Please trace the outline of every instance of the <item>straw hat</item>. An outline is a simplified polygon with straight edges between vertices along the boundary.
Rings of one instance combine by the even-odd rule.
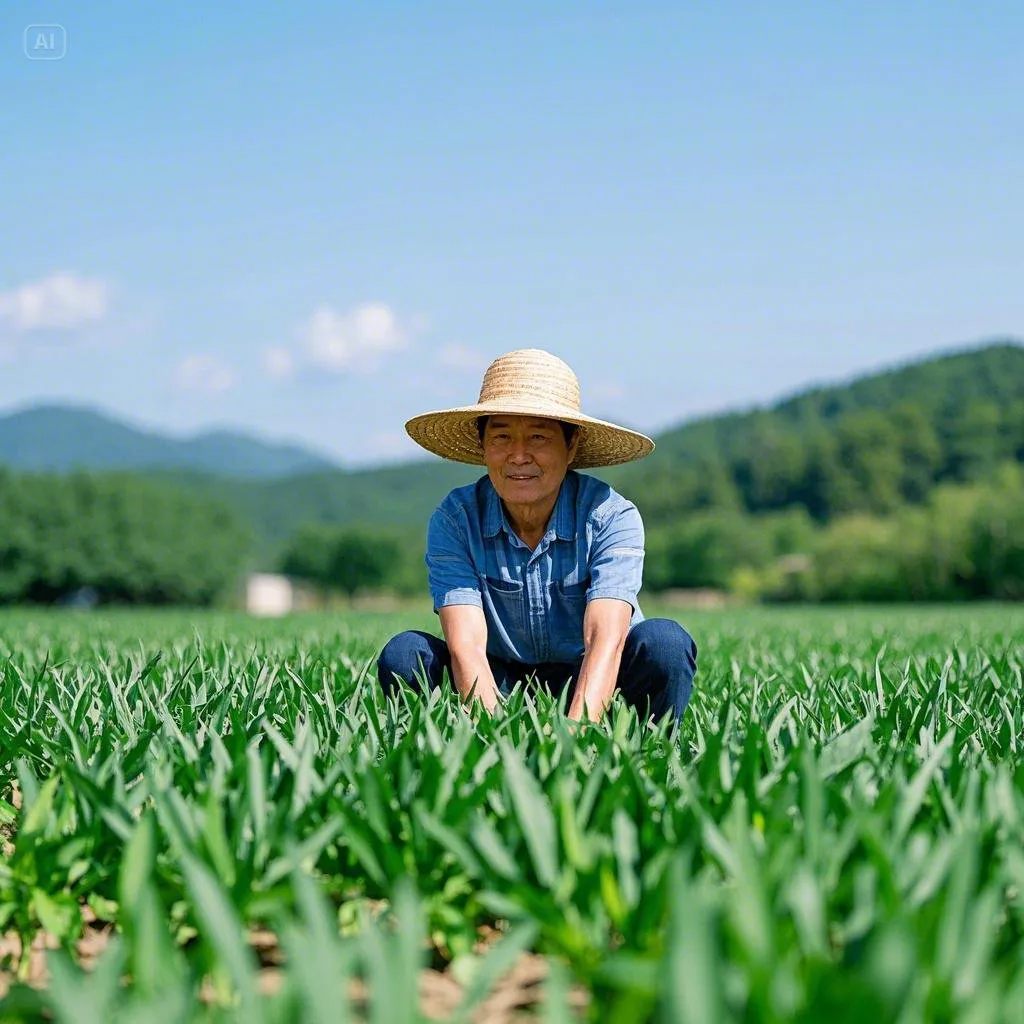
[[[576,375],[563,360],[541,349],[519,349],[501,356],[490,365],[484,376],[477,404],[421,414],[409,420],[404,426],[412,439],[429,451],[450,460],[477,465],[485,464],[476,422],[483,415],[527,415],[564,421],[579,426],[579,438],[572,468],[578,469],[619,464],[645,457],[655,448],[654,442],[644,434],[583,414],[580,410],[580,389]]]

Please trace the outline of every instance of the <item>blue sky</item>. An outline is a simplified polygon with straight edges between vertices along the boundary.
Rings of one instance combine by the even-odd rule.
[[[134,423],[179,434],[223,425],[275,439],[301,440],[351,466],[418,454],[401,424],[418,411],[474,401],[486,362],[515,347],[542,346],[570,361],[582,381],[584,409],[654,433],[693,415],[764,402],[804,386],[996,336],[1024,335],[1024,3],[534,3],[202,4],[18,2],[0,7],[0,412],[53,399],[97,406]],[[27,59],[25,27],[55,23],[67,32],[63,60]]]

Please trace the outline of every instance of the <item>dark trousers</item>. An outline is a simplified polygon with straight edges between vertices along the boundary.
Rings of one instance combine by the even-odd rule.
[[[697,666],[697,648],[691,636],[674,619],[645,619],[630,628],[622,654],[616,687],[628,704],[636,708],[641,716],[657,720],[669,715],[677,726],[690,699]],[[384,647],[377,663],[378,681],[388,695],[402,682],[420,690],[420,677],[425,677],[431,689],[441,687],[445,669],[451,675],[451,660],[446,641],[422,631],[407,631],[393,637]],[[541,686],[553,695],[560,695],[566,686],[570,687],[569,704],[581,669],[582,659],[572,663],[545,663],[532,665],[487,656],[500,693],[507,696],[517,682]]]

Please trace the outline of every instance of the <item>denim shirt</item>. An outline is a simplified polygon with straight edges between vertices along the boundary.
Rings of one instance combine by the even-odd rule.
[[[561,486],[547,529],[533,551],[510,528],[502,503],[488,476],[450,492],[431,516],[427,533],[426,565],[434,609],[461,604],[483,607],[487,628],[487,655],[528,664],[575,662],[584,655],[583,622],[586,603],[596,598],[618,598],[632,605],[631,625],[644,619],[637,598],[641,588],[644,553],[644,531],[640,514],[634,504],[594,477],[569,470]]]

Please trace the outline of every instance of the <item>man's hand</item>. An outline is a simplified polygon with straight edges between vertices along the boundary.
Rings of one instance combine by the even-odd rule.
[[[485,710],[489,714],[493,714],[498,706],[503,703],[503,696],[495,684],[492,688],[481,689],[478,684],[473,695],[473,700],[482,704]],[[469,702],[467,697],[462,697],[467,704],[468,709]]]
[[[632,606],[627,602],[616,599],[602,598],[588,602],[584,618],[584,640],[585,652],[573,699],[567,713],[568,719],[579,722],[585,717],[595,723],[601,719],[614,694],[619,668],[632,613]]]
[[[503,704],[503,698],[501,692],[496,688],[490,696],[488,700],[483,702],[485,709],[489,714],[493,714],[498,706]]]
[[[465,702],[474,698],[483,704],[488,713],[492,713],[500,701],[501,696],[486,656],[487,630],[485,617],[482,609],[472,605],[454,605],[439,609],[440,622],[451,657],[451,672],[454,685]]]

